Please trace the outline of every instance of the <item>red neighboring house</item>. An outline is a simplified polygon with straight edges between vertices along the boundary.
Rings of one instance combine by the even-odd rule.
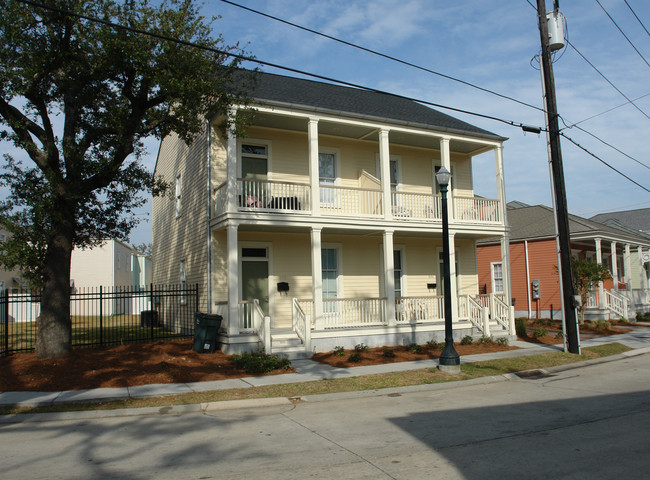
[[[516,316],[532,318],[560,318],[561,298],[557,268],[558,258],[556,245],[554,216],[551,208],[539,205],[531,206],[509,207],[507,211],[508,222],[511,228],[509,245],[511,279],[502,278],[502,249],[497,239],[477,242],[477,267],[480,293],[501,293],[505,282],[510,281]],[[650,247],[650,237],[625,227],[618,228],[570,215],[569,224],[572,257],[603,263],[608,266],[614,280],[609,280],[598,286],[590,297],[585,318],[598,319],[623,317],[633,319],[635,311],[650,311],[650,296],[648,288],[648,269],[647,254]]]

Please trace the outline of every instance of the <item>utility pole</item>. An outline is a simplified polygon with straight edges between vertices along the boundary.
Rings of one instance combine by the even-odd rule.
[[[570,242],[567,204],[560,143],[560,136],[551,53],[550,49],[545,0],[537,0],[539,26],[542,51],[540,64],[543,72],[549,144],[549,152],[551,161],[556,220],[558,232],[558,238],[560,265],[558,266],[561,279],[564,312],[566,340],[569,352],[576,354],[580,352],[574,294],[570,248]],[[554,0],[554,12],[559,11],[558,0]]]

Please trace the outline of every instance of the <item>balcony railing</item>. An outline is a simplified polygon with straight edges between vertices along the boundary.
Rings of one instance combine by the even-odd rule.
[[[392,215],[394,219],[402,221],[439,221],[442,219],[441,200],[440,196],[435,196],[427,194],[407,193],[403,192],[391,191]]]
[[[454,219],[457,221],[466,222],[497,223],[501,223],[503,218],[498,200],[487,199],[476,197],[471,197],[453,196],[454,212]]]
[[[242,212],[311,214],[312,192],[309,184],[279,181],[239,178],[237,182],[234,202],[236,210]],[[383,196],[381,190],[329,185],[319,185],[319,198],[321,215],[366,218],[384,218]],[[402,222],[440,222],[442,218],[441,199],[439,195],[392,191],[390,217],[394,220]],[[474,197],[456,197],[451,200],[453,206],[450,218],[451,222],[474,223],[487,225],[502,224],[503,220],[502,210],[497,200]],[[227,212],[227,184],[223,183],[213,191],[213,217]]]
[[[344,187],[325,185],[320,185],[320,206],[322,214],[327,215],[356,216],[354,217],[383,217],[382,196],[382,191],[350,187]]]

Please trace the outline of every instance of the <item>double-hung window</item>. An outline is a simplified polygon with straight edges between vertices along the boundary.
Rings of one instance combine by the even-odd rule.
[[[498,294],[503,293],[503,266],[501,262],[492,262],[491,265],[492,289],[492,292]]]

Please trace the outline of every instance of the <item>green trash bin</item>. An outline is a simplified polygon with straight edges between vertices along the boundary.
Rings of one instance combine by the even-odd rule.
[[[223,317],[219,315],[196,312],[194,319],[194,339],[193,350],[199,353],[213,353],[217,348],[217,333],[221,325]]]

